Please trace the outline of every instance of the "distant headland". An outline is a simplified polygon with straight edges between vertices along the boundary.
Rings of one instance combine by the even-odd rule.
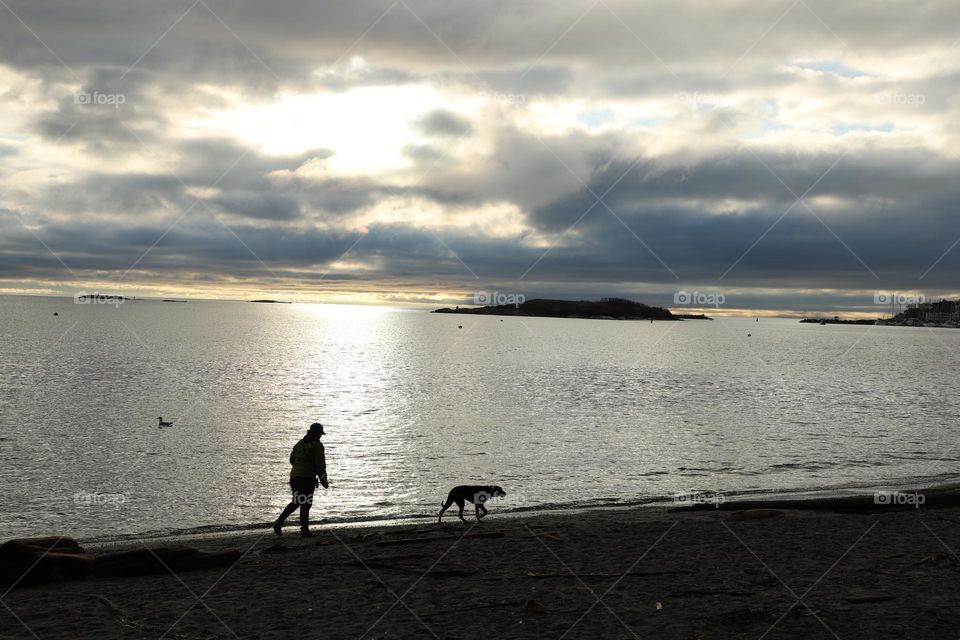
[[[911,296],[920,299],[906,304],[900,300],[906,297],[898,294],[889,294],[876,298],[890,305],[888,316],[874,319],[842,319],[838,316],[805,318],[799,321],[805,323],[861,325],[876,325],[939,328],[960,328],[960,300],[951,300],[943,299],[931,302],[922,301],[922,295]]]
[[[434,313],[539,317],[620,320],[662,320],[671,321],[689,319],[711,319],[704,315],[677,315],[664,308],[651,306],[622,298],[603,298],[598,301],[576,301],[545,299],[528,300],[518,304],[506,304],[467,308],[438,308]]]
[[[292,304],[292,302],[274,300],[270,299],[263,299],[261,300],[254,300],[250,301],[251,303],[272,304]]]

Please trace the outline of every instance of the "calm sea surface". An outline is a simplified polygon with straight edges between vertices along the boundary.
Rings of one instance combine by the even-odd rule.
[[[689,490],[745,492],[858,487],[960,476],[958,367],[960,330],[799,324],[792,320],[723,319],[666,323],[454,316],[371,307],[200,302],[181,304],[142,300],[113,305],[75,305],[71,299],[0,296],[0,538],[53,533],[92,537],[268,522],[287,500],[288,451],[313,420],[324,422],[331,489],[320,493],[313,514],[325,522],[434,514],[451,485],[466,483],[501,483],[510,494],[491,510],[641,501]],[[158,430],[158,415],[176,426]]]

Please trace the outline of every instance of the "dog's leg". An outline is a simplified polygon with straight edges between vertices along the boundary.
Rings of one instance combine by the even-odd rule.
[[[463,513],[465,505],[465,501],[461,498],[456,500],[459,510],[458,516],[460,520],[466,523],[466,521],[463,516]]]
[[[481,513],[478,514],[478,520],[483,517],[487,516],[487,510],[483,504],[478,504],[478,508]]]
[[[442,517],[445,511],[451,506],[453,502],[452,500],[448,500],[445,504],[441,502],[441,509],[438,515],[438,524],[442,522]]]

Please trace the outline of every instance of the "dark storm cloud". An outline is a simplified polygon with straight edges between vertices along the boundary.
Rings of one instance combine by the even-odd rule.
[[[225,212],[248,218],[256,218],[266,220],[291,220],[300,217],[301,213],[299,205],[295,199],[283,196],[253,192],[241,192],[212,198],[209,202],[213,206]]]
[[[311,160],[329,158],[333,152],[327,149],[315,149],[292,155],[265,155],[228,138],[196,138],[176,144],[176,152],[179,157],[179,172],[188,177],[193,184],[209,186],[214,183],[236,186],[250,186],[252,182],[259,187],[265,186],[268,174],[274,171],[293,171]]]
[[[557,247],[549,251],[523,279],[577,283],[650,283],[705,282],[728,287],[805,287],[817,281],[844,288],[931,287],[949,290],[960,255],[949,254],[921,283],[920,277],[960,234],[960,190],[948,180],[960,167],[948,160],[923,164],[924,158],[862,151],[839,158],[831,154],[751,154],[744,151],[709,158],[688,167],[661,167],[654,161],[626,162],[604,154],[608,144],[597,140],[593,149],[572,143],[559,154],[585,154],[587,189],[567,174],[568,194],[531,211],[527,221]],[[143,267],[181,272],[203,269],[217,273],[264,272],[257,257],[279,273],[325,268],[362,235],[358,232],[334,232],[290,227],[309,209],[347,214],[390,194],[386,187],[365,181],[297,180],[276,189],[262,177],[272,170],[297,168],[315,153],[269,159],[219,140],[204,140],[185,146],[184,182],[206,187],[223,171],[208,169],[216,158],[222,166],[241,156],[221,195],[206,200],[213,211],[231,213],[229,224],[243,244],[199,205],[167,235]],[[167,226],[194,201],[175,177],[146,174],[92,174],[73,188],[61,188],[55,195],[61,206],[75,211],[126,212],[113,226],[63,219],[50,221],[36,233],[76,271],[126,269],[163,234]],[[518,281],[545,252],[522,238],[485,238],[470,232],[440,231],[442,243],[433,232],[398,224],[373,224],[349,257],[380,266],[355,278],[416,276],[468,286],[474,278],[461,261],[480,278],[503,282]],[[467,207],[498,199],[512,200],[538,192],[537,176],[564,175],[563,164],[551,152],[531,153],[541,147],[520,136],[503,140],[507,150],[528,150],[517,165],[502,166],[482,189],[444,192],[442,173],[414,192],[451,206]],[[31,265],[50,273],[63,269],[34,238],[7,219],[9,248],[34,246],[39,253],[36,262],[17,257],[17,266],[27,274]],[[799,196],[829,169],[809,197],[829,197],[828,204],[807,199],[813,213],[798,204],[777,176]],[[744,199],[748,204],[729,208],[714,205],[728,199]],[[147,222],[150,212],[167,211],[161,221]],[[276,222],[270,229],[250,224],[256,220]],[[510,185],[528,185],[529,194]],[[513,183],[503,177],[516,169]]]
[[[432,164],[432,158],[424,158],[423,167],[431,169],[422,182],[412,188],[412,192],[426,195],[442,204],[458,205],[508,201],[531,211],[555,193],[575,194],[591,176],[613,161],[613,155],[618,146],[617,135],[598,137],[579,132],[572,132],[567,135],[536,137],[511,127],[504,127],[497,132],[495,158],[490,162],[478,165],[456,165],[449,163]]]
[[[803,208],[794,209],[771,229],[783,211],[761,207],[737,214],[713,215],[692,208],[613,204],[617,217],[600,206],[585,216],[566,239],[573,242],[547,252],[513,239],[485,238],[469,232],[431,232],[402,225],[372,225],[366,234],[230,224],[230,228],[247,246],[200,208],[169,233],[140,267],[174,272],[255,273],[266,271],[253,257],[247,247],[276,272],[285,273],[326,268],[356,242],[348,258],[378,265],[373,272],[351,276],[363,278],[419,277],[464,286],[478,286],[470,269],[484,282],[513,282],[515,288],[541,282],[628,284],[642,281],[677,287],[676,273],[684,282],[708,283],[720,287],[806,287],[811,282],[825,282],[850,288],[929,288],[949,290],[960,261],[960,254],[950,253],[924,280],[919,277],[960,234],[960,220],[953,205],[956,194],[940,194],[914,202],[931,214],[922,225],[896,208],[875,213],[866,225],[861,217],[818,211],[823,223]],[[167,220],[147,226],[107,227],[93,223],[51,223],[35,231],[74,271],[126,269],[164,233]],[[48,275],[64,268],[43,250],[38,241],[8,217],[4,219],[4,253],[34,246],[36,251],[5,261],[5,272],[29,273],[35,268]],[[766,233],[765,239],[748,252],[752,243]],[[859,260],[875,271],[877,279]]]
[[[291,156],[265,156],[232,141],[218,138],[208,138],[189,141],[173,146],[178,158],[175,168],[166,172],[159,168],[156,173],[89,172],[75,182],[61,182],[45,193],[44,208],[51,212],[76,216],[86,214],[123,214],[134,219],[146,217],[158,211],[182,211],[196,202],[196,197],[188,191],[192,188],[220,187],[220,193],[205,200],[219,211],[250,218],[288,220],[300,217],[301,211],[296,195],[302,193],[308,202],[321,207],[331,203],[337,208],[351,210],[374,197],[355,196],[351,203],[349,188],[334,182],[326,187],[313,185],[306,191],[276,185],[267,178],[272,171],[292,171],[312,159],[329,157],[327,150],[316,150]]]
[[[950,3],[930,4],[921,13],[912,3],[829,2],[744,4],[740,3],[614,2],[592,6],[581,3],[509,2],[437,2],[412,0],[404,5],[382,0],[358,3],[288,1],[268,4],[219,0],[124,4],[103,0],[66,4],[33,0],[10,1],[9,5],[69,67],[130,66],[179,74],[182,78],[227,79],[266,89],[280,81],[305,81],[313,68],[359,52],[406,70],[468,69],[472,72],[518,68],[559,68],[588,62],[600,68],[615,64],[622,71],[663,69],[664,62],[682,72],[710,61],[718,65],[762,65],[766,60],[788,58],[802,42],[810,49],[833,52],[848,48],[869,54],[916,48],[916,43],[955,41],[954,16]],[[70,75],[17,20],[0,22],[0,57],[13,66]],[[777,26],[769,38],[760,38],[771,25]],[[694,28],[690,25],[719,25],[723,28]],[[740,57],[753,44],[750,57]],[[362,37],[362,47],[350,49]]]
[[[103,154],[138,149],[146,145],[155,145],[168,122],[157,99],[150,95],[150,78],[142,72],[134,71],[124,76],[122,71],[114,69],[92,69],[78,90],[59,98],[56,110],[41,113],[36,120],[36,128],[45,139],[52,142],[79,143],[91,152]]]
[[[807,157],[737,153],[728,158],[716,157],[684,169],[660,170],[643,161],[632,169],[625,163],[612,164],[576,194],[536,209],[529,219],[539,227],[557,236],[573,225],[577,246],[545,259],[541,269],[574,269],[599,280],[630,278],[640,281],[663,281],[670,278],[698,282],[724,281],[730,286],[799,287],[825,282],[834,287],[933,286],[948,289],[955,286],[951,269],[958,263],[958,256],[950,255],[920,283],[920,277],[960,235],[960,189],[948,177],[959,169],[955,161],[943,159],[933,164],[928,154],[878,154],[868,151],[839,158],[824,153]],[[726,208],[717,203],[729,198],[744,198],[749,204]],[[788,185],[798,197],[820,179],[802,205],[787,189]],[[778,175],[756,168],[762,163]],[[595,197],[608,191],[600,204]]]
[[[960,170],[960,161],[943,158],[928,166],[930,154],[918,151],[880,153],[870,150],[846,153],[820,153],[803,155],[735,150],[728,155],[721,153],[685,167],[663,167],[661,162],[646,160],[609,164],[578,192],[534,210],[529,218],[536,226],[553,231],[571,225],[604,194],[603,201],[615,211],[641,209],[662,202],[700,200],[704,207],[716,207],[732,219],[750,214],[750,205],[743,211],[723,211],[722,201],[729,199],[769,206],[778,205],[785,210],[810,189],[806,199],[829,196],[845,199],[858,210],[844,215],[861,219],[892,208],[904,213],[911,210],[931,215],[937,212],[924,209],[916,200],[956,191],[950,184],[950,177]]]
[[[468,120],[450,111],[439,109],[430,112],[415,123],[418,129],[427,135],[443,137],[463,137],[473,133],[473,128]]]

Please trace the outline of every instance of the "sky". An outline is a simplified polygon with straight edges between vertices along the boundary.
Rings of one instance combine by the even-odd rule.
[[[826,312],[874,316],[887,311],[890,297],[959,298],[960,236],[960,4],[943,1],[776,0],[394,1],[84,0],[0,0],[0,293],[71,295],[83,291],[142,296],[293,300],[435,307],[500,299],[625,297],[682,310],[704,309],[715,314],[797,315]]]

